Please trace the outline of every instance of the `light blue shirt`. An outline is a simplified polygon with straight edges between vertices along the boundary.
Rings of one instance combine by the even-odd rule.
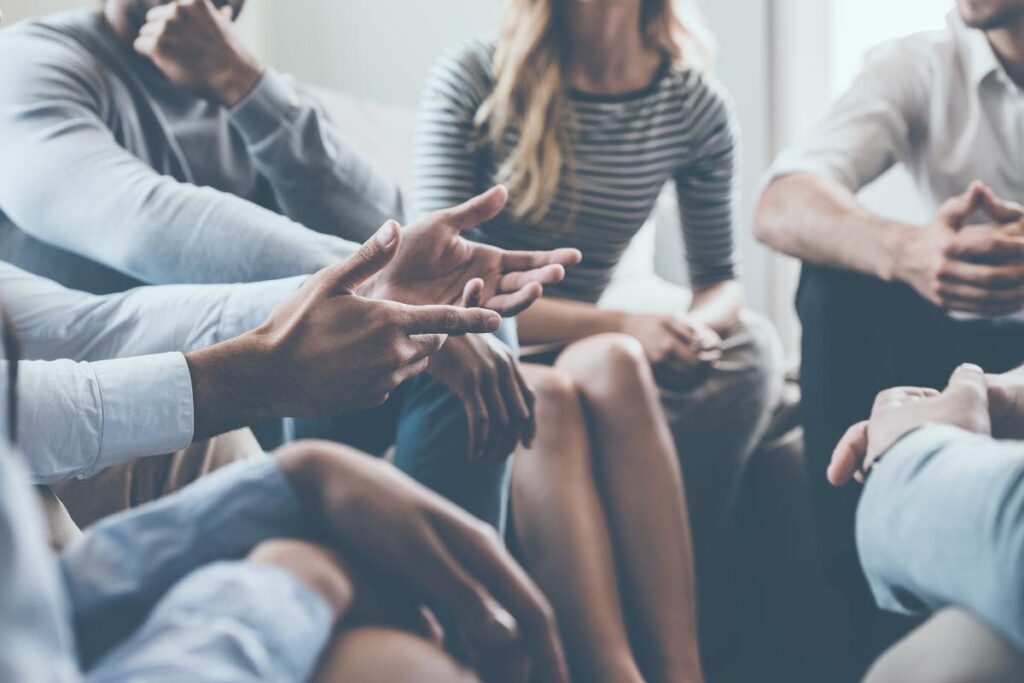
[[[905,436],[885,454],[868,477],[857,512],[857,544],[861,563],[879,606],[902,613],[929,613],[952,605],[969,611],[1009,639],[1019,649],[1024,652],[1024,442],[1000,441],[947,426],[928,426]]]
[[[115,683],[140,680],[152,683],[223,681],[283,683],[308,680],[333,627],[333,615],[325,600],[285,571],[240,560],[255,544],[270,538],[301,536],[304,524],[299,502],[273,459],[250,460],[227,467],[158,502],[109,518],[92,528],[55,562],[46,545],[42,517],[17,453],[0,443],[0,622],[0,681]]]
[[[141,283],[159,284],[257,281],[313,273],[352,254],[357,246],[388,218],[402,219],[402,200],[397,184],[362,158],[293,81],[269,69],[248,97],[229,110],[171,84],[152,64],[117,38],[98,11],[76,11],[18,23],[0,31],[0,235],[0,258],[75,288],[100,293],[122,290]]]
[[[262,324],[274,307],[296,290],[303,277],[239,285],[177,285],[141,287],[123,293],[99,296],[71,290],[0,261],[0,296],[21,340],[26,361],[20,363],[22,447],[26,455],[31,478],[37,483],[51,483],[74,477],[88,477],[105,468],[136,458],[176,451],[188,445],[193,439],[194,411],[191,378],[183,351],[201,348],[239,335]]]

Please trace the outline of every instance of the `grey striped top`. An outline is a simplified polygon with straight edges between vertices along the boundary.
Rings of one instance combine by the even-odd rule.
[[[479,229],[473,237],[509,249],[545,249],[564,246],[578,247],[585,257],[581,265],[571,270],[562,284],[548,289],[550,295],[592,302],[598,301],[626,247],[651,213],[664,183],[674,179],[678,195],[688,270],[693,287],[704,287],[736,276],[732,233],[738,150],[730,102],[721,88],[695,71],[665,66],[647,89],[621,96],[603,97],[570,91],[567,124],[573,158],[571,171],[563,172],[559,192],[547,217],[539,225],[517,220],[507,211]],[[420,109],[414,161],[413,200],[417,212],[427,212],[462,202],[493,184],[501,159],[472,121],[492,87],[492,45],[475,39],[444,55],[430,73]],[[515,140],[514,130],[505,136],[506,150]]]

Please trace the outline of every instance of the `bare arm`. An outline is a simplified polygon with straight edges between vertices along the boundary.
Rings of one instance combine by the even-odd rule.
[[[888,220],[874,214],[861,205],[852,191],[834,180],[805,173],[784,176],[773,181],[762,195],[755,218],[755,234],[758,239],[773,249],[808,262],[858,271],[890,282],[896,277],[899,246],[907,244],[917,234],[915,226]]]

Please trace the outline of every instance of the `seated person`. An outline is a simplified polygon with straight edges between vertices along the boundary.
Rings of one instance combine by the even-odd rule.
[[[860,559],[880,608],[930,616],[926,623],[888,651],[872,668],[867,683],[965,683],[1010,683],[1024,678],[1024,440],[1024,369],[986,377],[979,367],[967,363],[955,371],[943,393],[929,388],[895,388],[878,394],[870,418],[851,427],[834,452],[827,479],[834,485],[845,485],[853,476],[865,483],[857,514],[857,541]]]
[[[359,156],[290,80],[257,63],[235,37],[230,19],[242,11],[243,0],[105,0],[101,11],[79,11],[21,23],[0,33],[0,209],[0,258],[85,292],[109,293],[140,284],[243,282],[311,274],[347,256],[384,220],[403,217],[398,187]],[[384,408],[363,415],[335,438],[373,435],[378,453],[397,439],[396,464],[488,521],[498,523],[503,469],[466,460],[467,430],[461,402],[439,381],[422,376],[401,389]],[[532,423],[523,387],[506,380],[500,386],[516,396],[502,439],[511,447]],[[403,289],[404,303],[458,303],[465,277],[447,297],[421,301],[414,286]],[[454,238],[430,246],[438,257],[457,244]],[[474,211],[504,200],[500,190],[488,195]],[[516,307],[506,298],[492,307],[511,314]],[[510,353],[497,347],[495,358]]]
[[[0,681],[235,681],[365,683],[423,680],[459,682],[483,680],[526,681],[527,671],[540,680],[569,682],[549,604],[504,549],[495,532],[386,464],[339,445],[322,442],[294,443],[269,457],[234,463],[160,501],[101,521],[55,560],[42,542],[39,513],[14,444],[16,430],[29,440],[39,438],[16,421],[18,364],[13,333],[3,326],[0,464],[0,577],[7,595],[0,603]],[[438,638],[461,639],[476,672],[452,661],[439,646]],[[452,632],[436,634],[434,613],[447,616]],[[373,391],[350,399],[372,401]]]
[[[817,476],[847,425],[866,417],[877,392],[898,385],[939,387],[959,363],[973,362],[995,371],[1005,371],[1024,361],[1024,238],[1019,229],[1021,209],[998,198],[1020,198],[1019,165],[1019,88],[1024,85],[1024,58],[1016,47],[1024,38],[1024,5],[1018,0],[959,0],[945,30],[910,36],[878,49],[820,126],[802,143],[780,155],[771,171],[755,217],[756,236],[769,246],[804,261],[796,304],[802,326],[802,415],[813,502],[828,578],[851,606],[851,651],[856,661],[851,676],[858,679],[869,661],[907,627],[901,620],[879,619],[856,561],[853,532],[857,491],[831,489]],[[886,219],[859,203],[855,193],[898,163],[908,170],[934,216],[922,226]]]
[[[501,322],[497,313],[446,306],[411,306],[357,296],[355,291],[380,274],[401,250],[402,235],[391,223],[382,231],[390,240],[370,239],[356,255],[313,276],[253,284],[140,287],[121,294],[99,296],[76,292],[6,264],[0,264],[0,291],[13,303],[8,309],[23,341],[26,357],[21,370],[28,380],[22,403],[31,436],[22,441],[32,478],[39,484],[102,477],[108,487],[61,484],[56,491],[80,526],[174,489],[167,480],[180,478],[180,462],[162,463],[153,479],[163,483],[160,491],[147,491],[135,476],[124,489],[112,487],[111,470],[145,468],[150,456],[186,448],[189,443],[274,416],[338,414],[380,403],[405,379],[417,374],[450,334],[493,332]],[[474,279],[467,286],[467,297],[478,299],[483,280]],[[262,451],[251,448],[222,454],[227,461]],[[379,280],[375,291],[386,298],[394,290]]]
[[[644,539],[678,537],[669,554],[684,568],[690,561],[678,506],[664,507],[662,501],[679,499],[676,458],[685,473],[700,593],[701,625],[710,648],[727,648],[729,622],[741,591],[728,579],[737,566],[727,560],[735,495],[747,460],[761,436],[781,383],[775,334],[767,322],[743,312],[741,287],[735,278],[733,233],[737,151],[729,100],[719,85],[705,73],[704,27],[693,18],[681,25],[669,0],[617,3],[509,0],[497,41],[471,40],[441,58],[430,75],[421,107],[414,166],[413,199],[417,211],[429,211],[468,198],[495,181],[508,184],[512,196],[507,209],[472,233],[478,240],[508,248],[546,249],[564,243],[581,249],[584,261],[518,320],[520,342],[554,347],[523,369],[537,391],[538,433],[513,463],[512,510],[529,567],[532,553],[550,569],[550,596],[563,595],[574,589],[615,598],[614,575],[620,571],[630,603],[642,605],[640,618],[652,653],[636,657],[656,662],[647,675],[656,680],[700,680],[690,581],[678,582],[682,570],[652,567]],[[658,314],[605,309],[597,306],[625,249],[650,214],[665,183],[675,181],[693,296]],[[590,600],[587,613],[561,614],[571,660],[577,641],[587,656],[598,656],[585,680],[636,680],[638,673],[618,602]],[[611,483],[619,469],[630,471],[635,488],[651,492],[640,500],[628,498]],[[606,537],[602,563],[588,559],[573,542]],[[577,457],[608,476],[567,479],[565,472],[581,472]],[[532,509],[566,508],[558,527]],[[653,536],[635,531],[638,518],[669,532]],[[592,512],[573,517],[585,492]],[[531,494],[537,480],[549,482],[546,496]],[[451,348],[482,346],[477,338],[466,338]],[[606,646],[596,653],[590,645],[599,631]],[[542,418],[562,413],[568,404],[571,421]],[[591,637],[569,638],[570,628]]]

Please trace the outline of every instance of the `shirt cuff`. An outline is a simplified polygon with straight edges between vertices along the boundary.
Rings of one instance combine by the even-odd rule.
[[[245,284],[234,285],[225,303],[218,329],[218,342],[233,338],[259,327],[276,307],[295,292],[307,280],[307,275],[292,278]]]
[[[135,458],[175,452],[186,447],[192,441],[194,430],[194,406],[190,373],[184,355],[180,353],[166,353],[90,363],[98,388],[102,412],[100,445],[96,461],[80,478],[87,478],[102,470]]]
[[[250,145],[258,143],[278,132],[297,118],[302,108],[297,94],[286,78],[268,67],[260,80],[250,93],[229,111],[230,119]]]

